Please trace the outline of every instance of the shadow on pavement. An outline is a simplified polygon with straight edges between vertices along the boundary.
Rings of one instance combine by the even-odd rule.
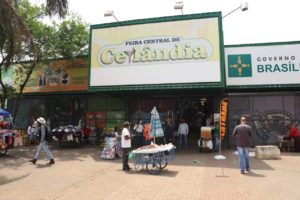
[[[162,169],[158,174],[152,175],[154,176],[172,177],[175,177],[178,173],[177,171],[173,171],[166,169]],[[129,171],[124,171],[120,169],[119,171],[121,171],[128,174],[133,175],[143,175],[148,176],[152,174],[150,174],[148,173],[146,169],[136,170],[133,169]]]
[[[253,171],[249,171],[251,172],[244,174],[247,176],[256,177],[260,178],[265,177],[265,175],[254,173]]]
[[[227,158],[224,160],[217,160],[213,158],[219,153],[207,152],[200,152],[195,148],[184,150],[177,150],[176,148],[175,159],[167,164],[169,165],[189,166],[196,167],[207,167],[226,168],[239,169],[239,164],[238,157],[235,153],[235,150],[223,150],[222,154]],[[104,160],[100,159],[101,150],[99,146],[88,145],[76,148],[61,148],[54,146],[50,146],[50,149],[54,156],[56,162],[80,161],[84,161],[86,158],[90,158],[97,162],[104,162],[121,163],[122,161],[121,159],[109,160]],[[33,158],[36,152],[37,146],[24,146],[26,147],[21,147],[10,149],[7,155],[0,157],[0,168],[5,167],[9,167],[17,169],[22,165],[27,164],[29,159]],[[250,157],[250,165],[251,169],[256,170],[256,169],[263,170],[272,170],[274,169],[263,160],[255,159],[254,157]],[[174,174],[169,171],[162,170],[162,175],[171,176]],[[293,153],[284,153],[284,155],[292,156],[296,156],[299,154]],[[47,160],[44,151],[41,156],[41,160]],[[273,160],[276,162],[280,162],[280,160]],[[256,176],[253,173],[252,176]],[[129,161],[132,163],[132,160]]]
[[[28,176],[30,174],[26,174],[24,175],[12,178],[10,178],[10,179],[4,176],[0,176],[0,185],[2,185],[12,182],[17,181],[24,178]]]

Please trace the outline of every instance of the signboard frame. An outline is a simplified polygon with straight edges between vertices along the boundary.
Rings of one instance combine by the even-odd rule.
[[[280,46],[286,46],[291,45],[291,49],[293,44],[294,45],[300,45],[300,41],[292,41],[288,42],[283,42],[265,43],[245,44],[230,45],[226,45],[225,48],[225,71],[226,85],[226,89],[230,91],[239,90],[249,89],[253,90],[258,89],[268,90],[273,89],[271,90],[276,90],[281,89],[279,90],[286,89],[286,90],[298,88],[300,87],[300,80],[299,78],[299,83],[295,83],[277,84],[272,84],[268,83],[264,84],[247,84],[243,83],[239,84],[231,84],[229,83],[228,66],[228,55],[233,55],[230,53],[226,52],[226,49],[233,48],[245,48],[265,47],[269,47],[280,48]],[[240,55],[244,55],[248,53],[244,51],[241,51]],[[269,58],[265,58],[268,59],[274,59],[275,56],[270,55]],[[297,63],[297,67],[300,66],[300,63]],[[276,59],[279,60],[278,56]],[[254,59],[256,58],[251,58]],[[252,68],[253,70],[253,65]]]
[[[163,17],[156,18],[142,19],[110,23],[94,25],[91,25],[90,30],[89,55],[89,72],[88,74],[89,78],[88,91],[123,91],[132,90],[130,91],[139,90],[147,90],[184,89],[190,89],[213,88],[219,89],[225,87],[225,78],[224,47],[223,40],[222,21],[222,17],[221,12],[213,12],[211,13],[207,13],[187,15],[183,15]],[[206,19],[209,18],[217,18],[218,28],[218,43],[219,50],[218,54],[219,56],[218,60],[220,68],[220,76],[219,81],[213,82],[201,82],[201,80],[198,82],[184,82],[166,83],[162,83],[154,84],[156,83],[131,84],[109,85],[91,85],[92,59],[93,31],[99,29],[137,25],[150,24],[166,22],[173,22],[186,20],[201,19]]]

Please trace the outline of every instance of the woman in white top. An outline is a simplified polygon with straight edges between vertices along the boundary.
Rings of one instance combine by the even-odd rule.
[[[128,164],[128,155],[130,151],[131,147],[131,137],[128,127],[129,129],[129,123],[127,120],[124,124],[124,127],[122,131],[121,140],[121,145],[123,154],[122,159],[123,157],[123,170],[126,171],[130,170],[131,169]]]
[[[144,127],[142,121],[143,120],[139,120],[139,123],[134,126],[134,130],[137,136],[137,147],[145,146],[144,145],[144,136],[143,131],[144,133]]]

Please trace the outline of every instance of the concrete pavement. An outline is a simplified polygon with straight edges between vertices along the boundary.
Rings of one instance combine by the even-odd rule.
[[[53,166],[46,165],[47,161],[44,156],[36,165],[29,163],[28,159],[32,158],[35,152],[35,147],[21,147],[9,150],[8,155],[0,158],[0,200],[66,200],[89,199],[93,200],[110,199],[116,200],[121,199],[145,200],[160,199],[185,200],[218,199],[237,199],[241,200],[274,199],[300,199],[300,190],[299,186],[300,176],[300,153],[282,153],[281,160],[259,160],[251,157],[250,162],[251,172],[245,175],[240,174],[237,155],[234,154],[234,150],[225,150],[222,154],[226,156],[226,160],[214,160],[214,153],[199,153],[196,149],[192,150],[176,151],[175,159],[158,175],[149,175],[145,170],[125,172],[121,170],[121,160],[99,160],[100,148],[94,146],[82,147],[84,148],[71,149],[51,148],[56,162]]]

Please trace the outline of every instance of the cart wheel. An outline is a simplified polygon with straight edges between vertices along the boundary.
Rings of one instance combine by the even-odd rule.
[[[5,148],[1,148],[0,151],[0,155],[5,155],[7,153],[9,146],[10,145],[6,145],[6,147]]]
[[[137,172],[137,170],[141,170],[143,168],[143,164],[135,162],[134,163],[134,168]]]
[[[167,160],[163,159],[165,158],[163,154],[163,152],[161,152],[157,155],[159,156],[155,158],[156,160],[156,162],[154,164],[157,166],[155,167],[159,167],[161,168],[159,169],[164,169],[167,165],[168,164]],[[167,151],[166,155],[168,153]],[[159,165],[160,163],[160,166]]]
[[[168,162],[161,162],[160,165],[161,163],[161,167],[159,168],[163,169],[167,166]]]
[[[147,163],[146,168],[149,174],[158,174],[160,172],[161,168],[161,163],[157,162],[159,163],[155,163],[155,162],[153,163]]]

